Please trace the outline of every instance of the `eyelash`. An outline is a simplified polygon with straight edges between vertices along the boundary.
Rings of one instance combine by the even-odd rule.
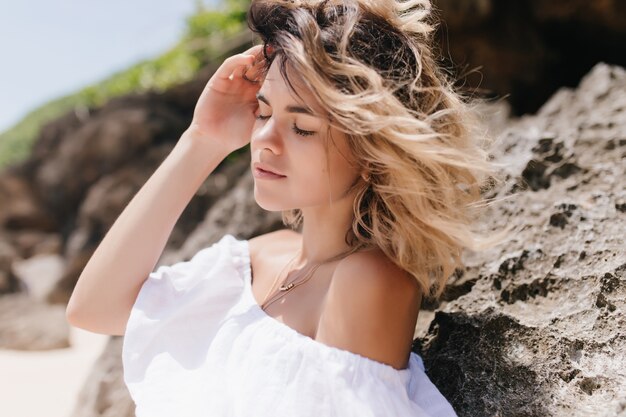
[[[294,122],[292,126],[292,130],[297,134],[303,136],[310,136],[314,134],[315,132],[303,130],[299,129]],[[263,116],[259,114],[259,115],[254,117],[258,120],[266,120],[270,118],[272,116]]]

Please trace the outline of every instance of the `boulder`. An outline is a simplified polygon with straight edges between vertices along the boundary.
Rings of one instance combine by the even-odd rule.
[[[482,253],[466,253],[467,267],[461,277],[453,277],[449,284],[450,294],[434,313],[424,337],[416,341],[416,351],[423,353],[427,373],[462,416],[605,416],[626,415],[626,376],[623,371],[626,357],[626,255],[624,238],[626,225],[626,70],[598,63],[576,89],[560,89],[536,114],[516,120],[500,135],[494,154],[499,162],[505,162],[507,175],[518,180],[511,187],[498,190],[497,195],[511,195],[509,200],[491,207],[484,215],[485,230],[496,230],[513,223],[520,231],[498,247]]]
[[[9,295],[0,296],[0,349],[6,349],[26,351],[35,351],[61,349],[70,347],[69,332],[70,328],[65,316],[65,308],[61,305],[50,305],[24,293],[17,293]]]

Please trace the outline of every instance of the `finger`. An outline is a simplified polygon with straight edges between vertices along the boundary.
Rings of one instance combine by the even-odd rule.
[[[255,45],[243,52],[242,54],[249,55],[255,55],[262,51],[263,49],[263,45],[259,44],[260,45]]]
[[[260,71],[250,71],[252,67],[251,65],[245,65],[241,70],[238,75],[239,77],[247,82],[251,83],[256,84],[260,82],[258,78],[259,72]]]
[[[267,63],[264,55],[261,48],[260,53],[256,57],[254,61],[250,65],[246,65],[244,73],[248,78],[255,79],[264,74],[264,70]]]
[[[263,51],[263,45],[255,45],[255,46],[249,49],[245,52],[245,54],[249,54],[254,56],[255,58],[253,64],[253,66],[262,65],[265,61],[265,55]],[[270,48],[268,45],[268,49]]]
[[[246,79],[246,81],[249,81],[254,83],[259,82],[260,78],[264,75],[263,67],[253,65],[251,66],[246,66],[243,71],[242,74],[242,78]]]
[[[255,83],[259,82],[259,78],[263,76],[266,63],[264,57],[261,53],[252,63],[242,66],[240,73],[238,69],[229,76],[229,80],[233,80],[236,76],[240,77],[249,82]]]
[[[250,55],[237,54],[232,56],[225,59],[214,75],[216,77],[222,79],[233,79],[229,76],[235,72],[237,68],[242,67],[251,63],[254,57]]]
[[[250,66],[245,66],[243,67],[237,68],[233,73],[229,75],[228,80],[232,81],[236,78],[239,80],[244,80],[249,83],[256,84],[260,82],[257,78],[256,80],[256,74],[255,76],[251,76],[247,74],[248,69],[249,71]]]
[[[254,68],[262,68],[266,63],[266,59],[262,51],[258,54],[256,55],[254,60],[251,66]]]
[[[250,57],[252,61],[245,64],[241,70],[238,68],[234,68],[227,78],[232,81],[237,77],[243,78],[244,80],[252,82],[261,74],[265,58],[263,54],[263,45],[255,45],[238,55],[245,57]],[[252,72],[253,76],[246,76],[251,69],[255,69]]]

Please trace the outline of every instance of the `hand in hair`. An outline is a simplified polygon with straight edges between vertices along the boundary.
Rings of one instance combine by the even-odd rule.
[[[194,137],[204,140],[216,142],[229,152],[239,149],[249,143],[254,122],[254,113],[257,103],[256,94],[262,84],[254,79],[259,73],[264,61],[262,45],[255,45],[244,52],[228,57],[215,72],[206,85],[199,98],[194,110],[193,121],[188,129]]]

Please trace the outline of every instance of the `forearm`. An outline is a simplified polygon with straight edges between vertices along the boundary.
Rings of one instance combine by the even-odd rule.
[[[200,186],[229,153],[208,141],[188,136],[186,131],[172,151],[125,208],[104,237],[82,272],[67,306],[67,316],[77,326],[104,333],[119,331],[121,324],[125,323],[142,285],[156,264],[178,219]]]

